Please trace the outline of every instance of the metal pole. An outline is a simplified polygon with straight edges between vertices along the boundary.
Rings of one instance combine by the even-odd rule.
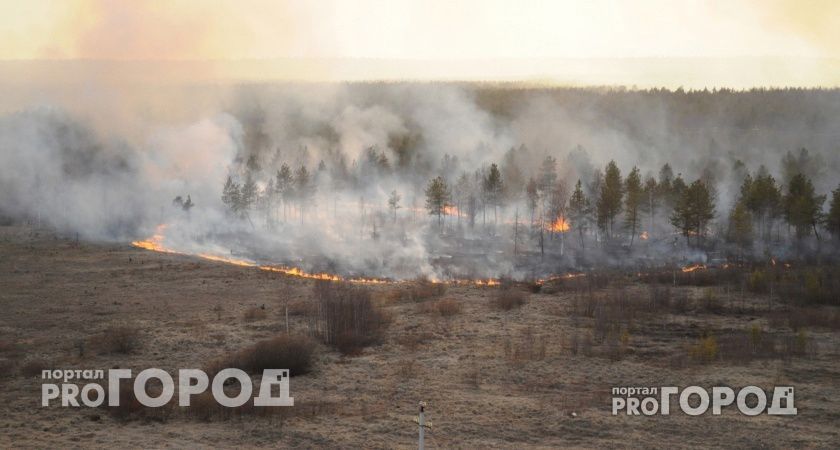
[[[421,401],[419,404],[419,417],[418,421],[419,425],[419,450],[424,450],[424,412],[425,402]]]

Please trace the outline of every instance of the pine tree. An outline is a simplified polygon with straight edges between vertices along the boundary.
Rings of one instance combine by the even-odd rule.
[[[286,219],[286,212],[289,204],[293,196],[293,187],[294,179],[290,168],[287,164],[283,163],[280,169],[276,172],[275,179],[275,190],[283,204],[283,214],[284,222]]]
[[[430,215],[436,215],[438,219],[438,224],[439,228],[442,228],[442,217],[445,213],[445,209],[449,204],[451,198],[451,194],[447,185],[442,177],[438,176],[430,181],[425,191],[426,199],[426,208]]]
[[[604,177],[604,183],[597,201],[596,205],[598,224],[599,228],[605,233],[608,239],[612,239],[615,217],[621,212],[622,206],[623,188],[621,176],[619,169],[614,161],[610,161],[606,167]]]
[[[639,169],[634,166],[628,175],[625,181],[625,189],[626,193],[625,204],[625,225],[630,231],[631,238],[630,241],[630,248],[632,248],[639,220],[639,211],[643,196],[643,191]]]
[[[538,186],[536,181],[533,177],[528,180],[526,187],[526,201],[530,216],[530,224],[533,228],[535,214],[538,206],[539,198]]]
[[[393,214],[393,222],[396,223],[397,215],[397,210],[402,207],[399,204],[401,198],[398,194],[396,190],[393,190],[389,196],[388,203],[389,209],[391,209]]]
[[[310,204],[314,196],[314,184],[311,179],[310,173],[304,165],[303,165],[295,171],[294,179],[295,195],[299,204],[299,208],[301,223],[303,222],[303,218],[306,207]]]
[[[826,226],[830,233],[836,238],[840,238],[840,185],[838,188],[832,191],[832,197],[831,202],[826,220]]]
[[[485,179],[485,190],[487,194],[488,203],[493,206],[494,218],[494,225],[497,225],[497,209],[501,204],[502,200],[503,184],[500,172],[497,165],[494,162],[491,166]]]
[[[697,243],[701,243],[708,223],[714,216],[714,200],[708,189],[701,180],[696,180],[691,185],[684,189],[671,217],[671,222],[686,238],[686,242],[690,244],[690,236],[695,234]]]
[[[251,171],[250,170],[246,172],[246,178],[240,190],[239,201],[237,205],[237,211],[242,217],[249,218],[249,211],[255,203],[257,199],[257,185],[253,178]]]
[[[223,203],[228,209],[230,211],[235,213],[237,210],[237,205],[239,204],[240,188],[238,184],[233,181],[231,176],[228,176],[224,185],[221,199]]]
[[[590,201],[585,194],[582,188],[581,180],[579,179],[576,184],[573,192],[569,200],[569,214],[571,221],[571,226],[577,229],[582,250],[584,247],[584,233],[588,226],[592,212]]]
[[[787,221],[796,231],[797,238],[803,238],[813,232],[818,240],[820,237],[817,228],[822,219],[822,206],[825,200],[825,196],[816,195],[812,182],[807,177],[800,173],[793,176],[788,187],[788,191],[783,200],[785,217]]]
[[[643,193],[642,209],[648,214],[649,220],[648,231],[651,235],[654,231],[654,223],[655,225],[656,214],[660,204],[659,186],[655,178],[649,176],[645,182]]]
[[[748,249],[752,245],[753,233],[753,228],[752,217],[749,210],[743,202],[739,200],[734,205],[730,213],[727,236],[728,241],[737,245],[741,253]]]

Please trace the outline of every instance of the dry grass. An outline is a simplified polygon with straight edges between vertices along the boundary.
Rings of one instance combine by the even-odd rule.
[[[311,372],[314,360],[316,344],[310,337],[299,335],[282,335],[258,342],[253,345],[243,349],[214,362],[208,370],[208,376],[212,377],[221,370],[225,368],[238,368],[252,374],[260,374],[266,369],[290,369],[290,376],[302,375]]]
[[[500,288],[491,300],[493,306],[498,309],[505,311],[509,311],[523,306],[527,301],[528,295],[521,291],[511,288]]]
[[[263,320],[265,320],[267,316],[266,310],[264,305],[259,307],[255,306],[247,309],[243,315],[243,320],[246,322],[253,322]]]
[[[310,317],[310,323],[313,330],[326,343],[334,346],[342,353],[346,355],[355,355],[360,353],[364,348],[381,342],[384,331],[389,321],[387,316],[372,302],[370,290],[366,287],[356,286],[350,284],[319,280],[314,285],[314,292],[318,306],[315,314]]]
[[[116,325],[107,328],[101,333],[93,338],[92,345],[97,348],[103,353],[108,353],[129,354],[137,352],[141,345],[142,334],[139,329],[133,326],[125,325]]]

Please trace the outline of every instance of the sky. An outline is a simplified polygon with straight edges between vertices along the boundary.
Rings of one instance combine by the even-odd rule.
[[[548,60],[649,59],[659,60],[714,59],[774,61],[779,66],[736,69],[751,72],[790,71],[791,61],[840,59],[840,2],[829,0],[550,0],[180,0],[160,1],[138,0],[0,0],[0,60],[68,60],[85,59],[131,61],[229,61],[287,59],[333,61],[294,72],[294,78],[472,78],[571,77],[597,79],[597,67],[579,74]],[[833,68],[817,64],[807,76],[812,84],[837,83]],[[361,59],[400,60],[400,64],[366,69],[334,61]],[[522,60],[525,67],[513,72],[492,61]],[[417,61],[439,61],[442,66],[431,72]],[[685,68],[667,70],[685,73]],[[763,81],[757,73],[755,83]]]

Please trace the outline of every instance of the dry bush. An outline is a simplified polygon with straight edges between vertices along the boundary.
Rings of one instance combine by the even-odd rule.
[[[670,287],[661,285],[651,284],[649,287],[650,311],[667,311],[670,309],[672,301],[672,292]]]
[[[519,308],[525,304],[527,300],[527,294],[518,290],[510,288],[501,288],[496,293],[491,302],[495,308],[505,311],[509,311],[515,308]]]
[[[541,335],[535,335],[533,328],[528,327],[517,340],[509,338],[505,341],[504,348],[505,358],[511,363],[516,364],[520,364],[531,361],[539,361],[545,359],[547,346],[545,337]]]
[[[700,362],[709,363],[715,360],[718,355],[718,346],[717,341],[714,336],[707,336],[702,338],[696,343],[689,348],[689,353],[691,357]]]
[[[136,352],[140,348],[141,342],[141,333],[139,329],[132,326],[124,325],[116,325],[108,328],[98,335],[93,338],[93,345],[104,353],[111,353],[128,354]]]
[[[482,371],[479,367],[471,366],[462,374],[462,379],[466,384],[474,389],[479,389],[482,379]]]
[[[445,294],[447,289],[447,284],[433,282],[425,278],[419,278],[410,284],[406,289],[401,292],[401,300],[405,300],[413,302],[418,302],[433,298],[439,297]]]
[[[450,298],[442,299],[434,302],[432,308],[435,313],[442,317],[451,317],[458,314],[462,312],[462,306],[457,300]]]
[[[301,335],[283,335],[262,341],[236,352],[211,364],[207,372],[211,378],[221,370],[225,368],[237,368],[252,374],[260,374],[266,369],[289,369],[291,376],[303,375],[311,371],[314,359],[316,343],[309,337]]]
[[[243,320],[246,322],[251,322],[258,321],[266,319],[267,315],[264,305],[259,307],[255,306],[247,309],[243,315]]]
[[[592,355],[592,349],[593,345],[590,333],[585,332],[581,335],[576,328],[569,340],[570,351],[572,355],[576,355],[580,354],[587,357]]]
[[[15,368],[15,362],[9,359],[5,358],[0,358],[0,377],[6,378],[13,375]]]
[[[404,347],[408,350],[412,352],[416,351],[421,346],[432,340],[434,336],[431,332],[425,331],[427,332],[418,332],[402,334],[396,339],[397,343]]]
[[[403,380],[409,380],[414,379],[417,375],[420,366],[415,359],[410,358],[402,359],[396,363],[394,368],[398,379]]]
[[[310,317],[310,324],[315,334],[321,337],[325,343],[335,346],[342,353],[347,355],[360,353],[362,349],[368,346],[380,343],[384,330],[388,323],[388,317],[372,302],[370,290],[365,287],[336,282],[317,280],[314,286],[314,291],[317,302],[317,309],[316,314]]]
[[[289,316],[307,316],[313,314],[317,307],[313,301],[306,299],[295,299],[282,304],[283,307],[279,313],[285,315],[285,312],[288,311]]]
[[[29,360],[23,364],[20,368],[20,372],[23,376],[28,377],[35,377],[40,375],[42,371],[47,369],[51,367],[51,364],[45,360],[36,358]]]
[[[173,406],[177,400],[177,394],[166,404],[160,407],[148,407],[140,403],[136,397],[134,391],[134,378],[120,380],[118,395],[119,395],[119,406],[109,406],[109,401],[108,397],[109,389],[105,386],[105,399],[100,407],[106,408],[113,418],[121,420],[140,419],[148,421],[166,422],[172,414]],[[159,396],[162,390],[162,386],[158,383],[147,383],[146,390],[149,396],[154,397]]]
[[[840,311],[825,309],[802,307],[795,307],[783,312],[779,312],[775,315],[783,320],[775,319],[777,322],[786,321],[789,327],[794,330],[799,330],[806,327],[818,327],[832,329],[840,329]]]
[[[706,288],[703,295],[702,302],[702,306],[705,311],[710,313],[721,314],[724,310],[723,304],[718,296],[716,291],[712,288]]]

